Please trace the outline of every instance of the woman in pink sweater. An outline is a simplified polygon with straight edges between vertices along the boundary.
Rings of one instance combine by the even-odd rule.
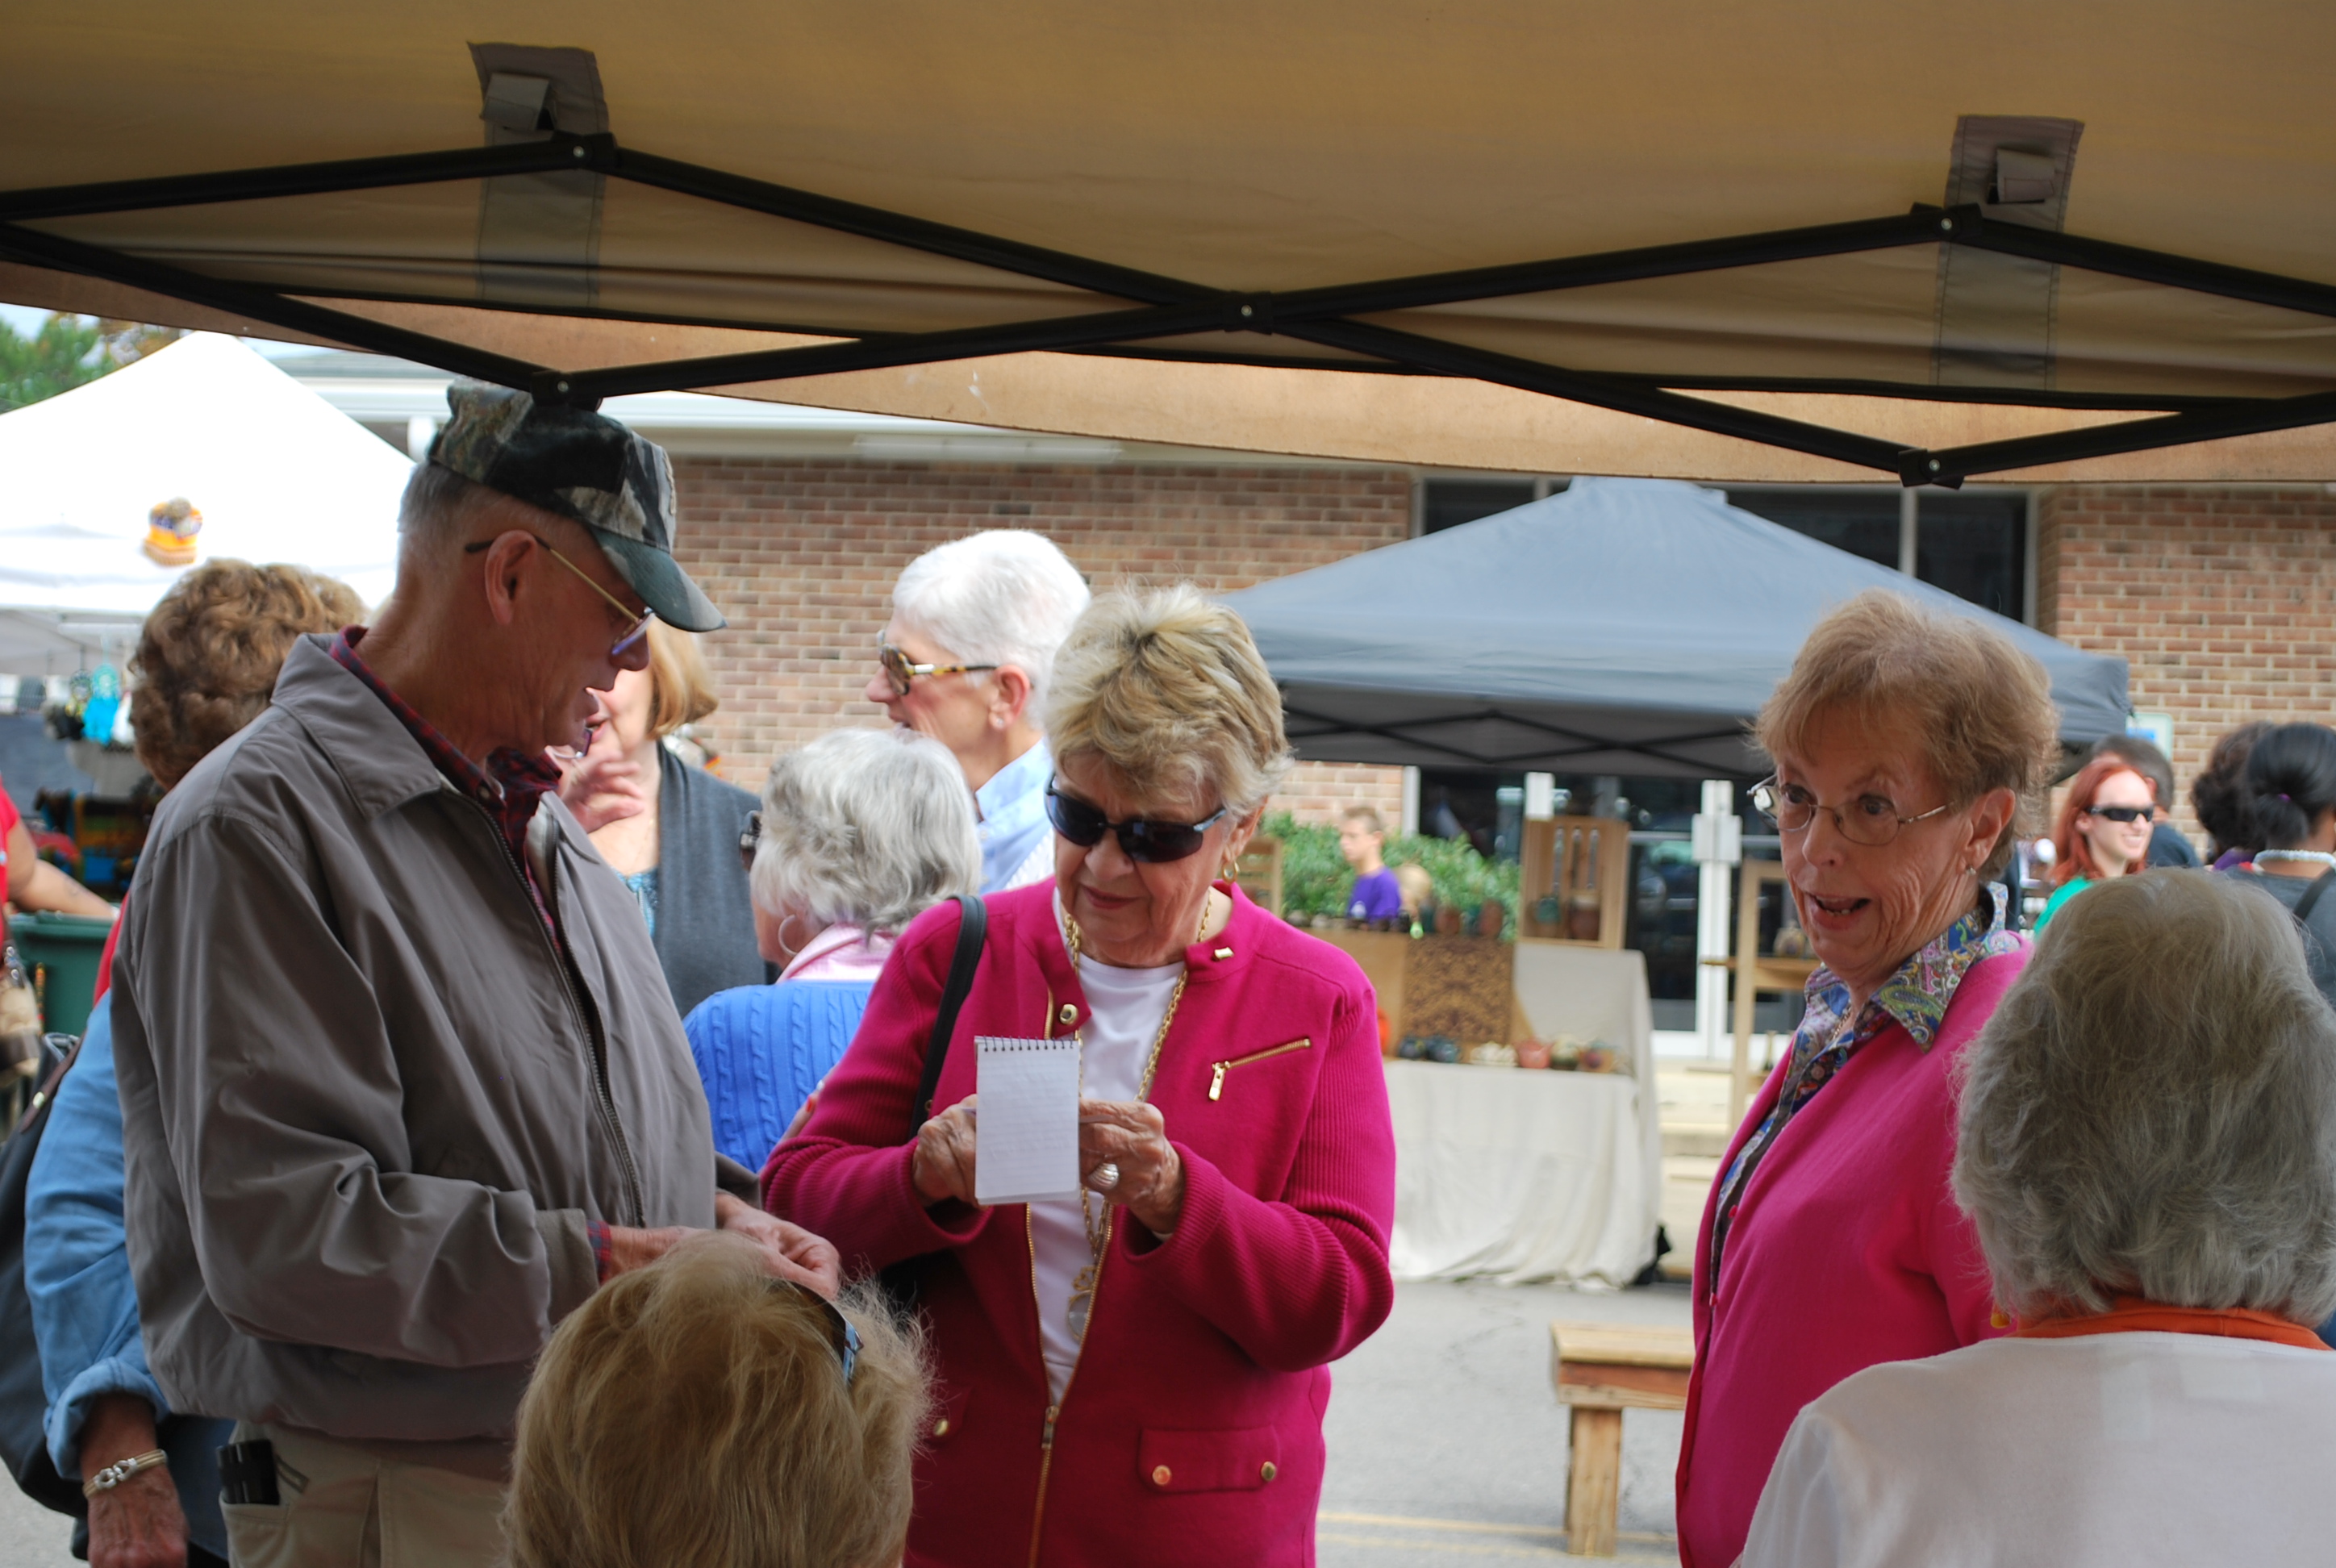
[[[963,916],[947,902],[910,926],[875,988],[864,1022],[802,1134],[778,1144],[764,1174],[772,1212],[826,1222],[854,1271],[920,1257],[939,1386],[917,1467],[918,1503],[905,1556],[910,1566],[1311,1564],[1329,1369],[1379,1326],[1393,1302],[1386,1242],[1393,1211],[1394,1151],[1371,988],[1349,959],[1249,903],[1228,875],[1287,759],[1279,696],[1239,618],[1188,589],[1096,601],[1058,653],[1046,714],[1057,774],[1047,794],[1056,844],[1054,881],[990,897],[981,962],[953,1028],[930,1116],[915,1101]],[[1083,1195],[986,1208],[977,1202],[977,1037],[1061,1038],[1079,1040]]]
[[[2055,752],[2059,724],[2042,667],[1988,627],[1875,589],[1851,601],[1820,622],[1760,716],[1757,736],[1777,767],[1754,798],[1778,827],[1791,894],[1820,960],[1791,1049],[1750,1106],[1706,1205],[1694,1264],[1696,1355],[1678,1476],[1679,1545],[1686,1568],[1727,1568],[1741,1552],[1762,1485],[1800,1407],[1867,1365],[1942,1354],[2002,1329],[1973,1233],[1949,1191],[1955,1128],[1951,1068],[2025,961],[2025,939],[2005,929],[2006,892],[1995,881],[2010,860],[2014,808]]]

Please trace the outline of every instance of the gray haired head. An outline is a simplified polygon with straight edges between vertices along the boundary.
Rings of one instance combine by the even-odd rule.
[[[1091,599],[1086,581],[1056,545],[1042,534],[1024,530],[993,530],[968,535],[936,547],[912,560],[897,579],[892,595],[895,617],[930,638],[957,661],[1019,667],[1030,681],[1027,712],[1034,720],[1042,713],[1056,653]]]
[[[830,733],[799,749],[778,754],[763,792],[762,829],[751,873],[752,898],[768,914],[800,909],[824,924],[849,923],[877,933],[896,934],[920,912],[946,897],[978,891],[982,862],[971,796],[955,756],[939,742],[910,730],[849,729]]]
[[[2106,1309],[2118,1292],[2175,1307],[2259,1310],[2314,1325],[2336,1310],[2336,1017],[2312,983],[2293,919],[2273,897],[2230,876],[2165,869],[2102,883],[2068,902],[2040,938],[2029,965],[1965,1057],[1953,1191],[1975,1225],[2000,1302],[2027,1319]]]

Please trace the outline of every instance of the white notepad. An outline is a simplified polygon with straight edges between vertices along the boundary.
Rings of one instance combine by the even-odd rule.
[[[978,1102],[976,1121],[976,1200],[982,1206],[1076,1199],[1080,1191],[1078,1143],[1079,1045],[1076,1037],[1026,1040],[977,1036]]]

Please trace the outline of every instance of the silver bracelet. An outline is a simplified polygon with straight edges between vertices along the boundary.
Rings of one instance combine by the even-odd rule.
[[[93,1498],[102,1492],[111,1491],[143,1471],[167,1466],[167,1456],[158,1448],[130,1457],[101,1470],[85,1481],[83,1489],[85,1497]]]

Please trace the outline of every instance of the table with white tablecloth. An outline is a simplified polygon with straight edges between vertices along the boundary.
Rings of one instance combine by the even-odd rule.
[[[1399,1280],[1487,1276],[1509,1284],[1546,1280],[1625,1285],[1653,1260],[1660,1196],[1660,1127],[1643,958],[1639,953],[1521,941],[1516,951],[1517,999],[1536,1034],[1609,1040],[1629,1054],[1623,1071],[1577,1073],[1390,1060],[1386,1066],[1397,1148],[1397,1210],[1390,1260]]]

